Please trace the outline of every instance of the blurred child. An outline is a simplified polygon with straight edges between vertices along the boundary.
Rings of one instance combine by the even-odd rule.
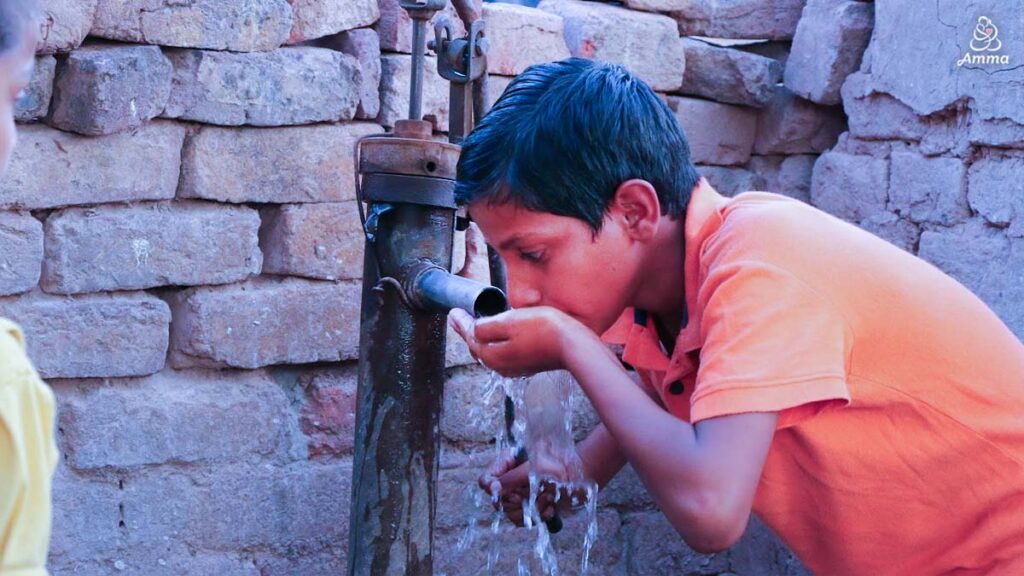
[[[58,461],[53,435],[53,394],[36,373],[26,356],[24,338],[18,326],[0,317],[0,573],[4,576],[44,576],[51,522],[50,491],[52,474]],[[26,0],[0,0],[0,178],[6,170],[16,138],[14,109],[32,77],[38,32],[32,5]]]
[[[831,575],[1024,574],[1024,345],[982,301],[934,266],[820,210],[780,195],[755,191],[726,199],[695,172],[686,138],[671,111],[649,87],[620,67],[573,59],[532,67],[516,78],[465,142],[458,167],[457,198],[507,264],[511,312],[475,321],[461,310],[450,317],[476,357],[505,376],[567,368],[600,414],[602,425],[577,447],[586,472],[604,485],[628,460],[679,535],[695,550],[711,552],[728,548],[743,534],[752,510],[816,573]],[[497,491],[510,517],[519,522],[527,467],[507,463],[480,481],[484,490]],[[638,373],[644,384],[638,387],[605,342],[624,345],[622,360]]]

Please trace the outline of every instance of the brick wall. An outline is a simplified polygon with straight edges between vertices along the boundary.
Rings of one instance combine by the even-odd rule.
[[[352,146],[359,136],[383,132],[408,110],[410,21],[393,0],[46,0],[47,37],[39,49],[36,80],[18,112],[20,139],[10,172],[0,183],[0,313],[24,325],[36,365],[58,394],[61,462],[57,475],[50,567],[55,574],[340,574],[346,562],[362,242],[354,204]],[[950,8],[958,29],[939,22],[933,3],[802,0],[627,0],[622,7],[567,0],[544,0],[538,8],[487,4],[494,96],[530,64],[574,55],[621,62],[661,92],[687,130],[702,173],[724,192],[766,188],[813,202],[939,264],[979,292],[1019,334],[1024,332],[1024,205],[1021,109],[1007,109],[1002,91],[1020,89],[1021,68],[986,83],[981,71],[946,69],[914,49],[942,34],[942,58],[955,59],[978,15]],[[798,562],[756,520],[738,545],[727,553],[699,556],[686,548],[650,500],[636,476],[627,470],[601,495],[600,538],[591,562],[593,574],[804,574]],[[442,430],[444,441],[436,551],[438,574],[482,574],[492,539],[472,498],[474,479],[490,455],[489,430],[469,417],[485,375],[452,339]],[[445,127],[447,89],[428,60],[423,109]],[[529,555],[526,533],[505,527],[497,537],[506,551],[495,573],[513,573],[515,554]],[[577,518],[556,539],[565,573],[576,573],[582,528]],[[471,518],[481,523],[481,539],[464,551],[457,546]],[[578,420],[584,429],[594,418],[581,400]],[[863,64],[860,56],[872,35],[873,15],[880,21]]]

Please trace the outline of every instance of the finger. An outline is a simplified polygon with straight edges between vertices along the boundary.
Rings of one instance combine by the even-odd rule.
[[[508,311],[497,315],[480,319],[476,321],[474,337],[482,343],[498,342],[508,340],[511,334],[512,323],[514,320],[513,311]]]
[[[470,314],[464,310],[459,308],[455,308],[450,311],[448,318],[450,324],[461,337],[468,342],[475,338],[475,333],[474,320]]]
[[[520,527],[524,526],[524,514],[522,508],[511,510],[506,511],[506,517],[515,525]]]
[[[543,508],[540,514],[541,515],[541,519],[545,521],[551,518],[555,515],[555,508],[553,504],[550,504]]]
[[[512,487],[520,487],[528,485],[529,479],[529,466],[527,462],[523,464],[515,467],[510,470],[506,471],[498,476],[498,480],[505,486]]]

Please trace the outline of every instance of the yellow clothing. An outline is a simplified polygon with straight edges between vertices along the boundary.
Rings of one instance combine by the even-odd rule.
[[[51,521],[51,479],[58,457],[53,435],[54,398],[51,391],[35,372],[25,354],[23,338],[18,326],[0,317],[0,573],[4,576],[47,576],[46,563]]]

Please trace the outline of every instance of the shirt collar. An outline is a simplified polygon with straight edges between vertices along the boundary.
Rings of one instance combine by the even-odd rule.
[[[672,364],[677,364],[680,356],[701,347],[700,331],[701,311],[697,305],[700,269],[700,255],[704,242],[720,227],[722,220],[721,212],[731,201],[717,192],[703,177],[693,193],[687,208],[684,226],[684,282],[686,313],[683,317],[686,321],[678,336],[675,348],[672,352]],[[623,360],[635,367],[663,371],[667,369],[669,362],[662,350],[652,318],[644,312],[628,307],[612,327],[602,335],[602,340],[611,344],[624,345]]]

